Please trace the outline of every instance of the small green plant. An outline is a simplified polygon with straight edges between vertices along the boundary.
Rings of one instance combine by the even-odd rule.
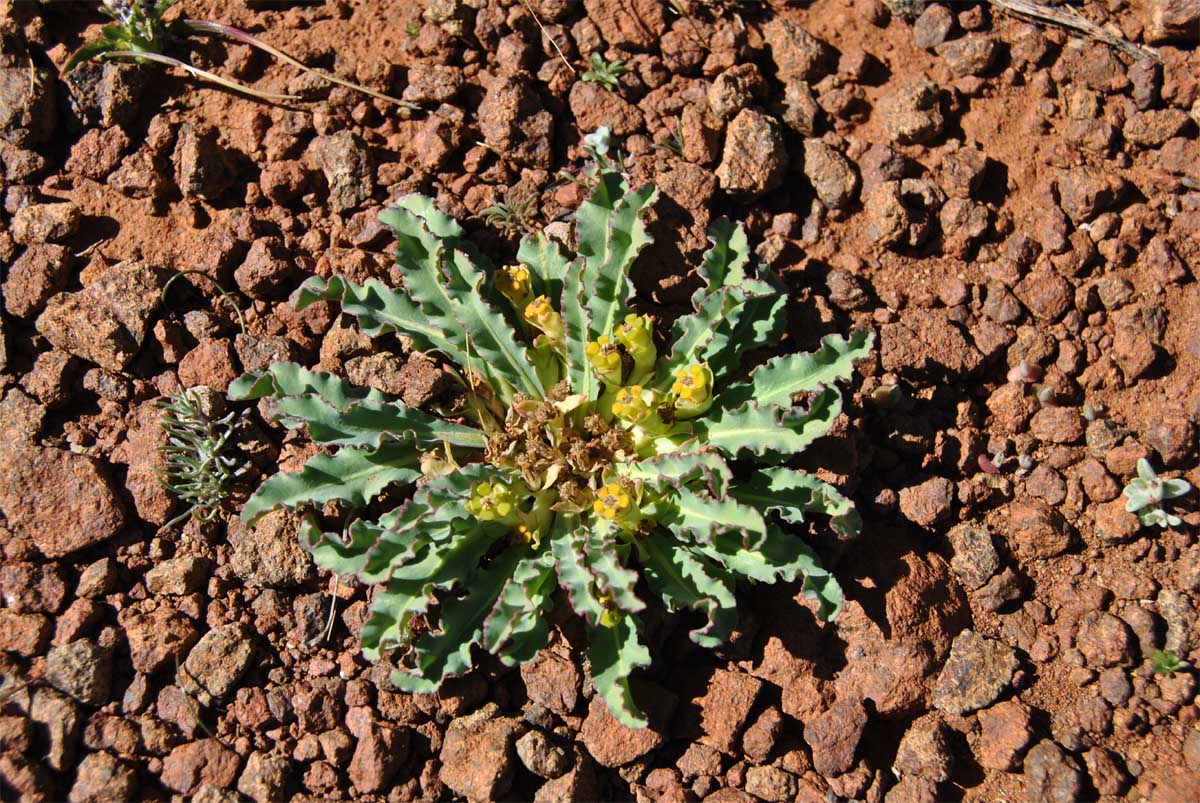
[[[678,156],[683,157],[685,149],[683,130],[681,121],[677,121],[675,129],[670,132],[661,140],[655,143],[655,147],[671,152]]]
[[[100,10],[115,21],[103,27],[98,38],[86,43],[74,52],[62,68],[64,76],[80,63],[94,59],[133,61],[137,63],[154,62],[179,68],[194,76],[260,99],[276,102],[298,100],[296,96],[262,91],[199,68],[168,53],[168,49],[185,45],[188,36],[195,34],[220,36],[253,47],[295,68],[324,80],[382,100],[412,108],[416,106],[308,66],[254,36],[231,26],[216,22],[183,18],[166,21],[165,16],[178,0],[102,0]]]
[[[582,80],[599,84],[609,91],[616,91],[619,87],[619,79],[627,70],[622,61],[618,59],[608,63],[600,52],[593,52],[590,57],[590,69],[581,76]]]
[[[482,211],[478,214],[479,219],[511,236],[529,231],[531,227],[532,218],[536,210],[536,199],[526,196],[516,196],[511,190],[506,193],[504,201],[495,203]]]
[[[1136,515],[1143,526],[1178,526],[1181,522],[1180,518],[1163,510],[1162,503],[1166,500],[1176,498],[1188,493],[1191,489],[1191,484],[1182,479],[1161,480],[1145,458],[1140,458],[1137,464],[1138,478],[1129,482],[1122,492],[1127,497],[1126,510]]]
[[[1191,666],[1189,662],[1180,658],[1177,654],[1168,650],[1153,650],[1150,654],[1151,664],[1154,672],[1159,675],[1168,676],[1178,671],[1185,670]]]
[[[166,459],[166,468],[160,471],[160,483],[188,506],[183,512],[165,525],[172,526],[192,517],[202,522],[212,521],[220,514],[224,503],[228,497],[231,483],[244,472],[244,465],[233,452],[229,442],[233,432],[232,423],[235,413],[231,412],[220,418],[213,418],[205,410],[206,404],[196,389],[186,389],[159,401],[162,411],[161,426],[167,436],[167,443],[159,449]]]
[[[713,648],[728,638],[737,621],[736,582],[802,581],[824,618],[838,614],[843,592],[795,528],[811,525],[812,513],[829,515],[835,532],[856,535],[861,523],[852,501],[818,478],[785,464],[828,430],[842,407],[837,385],[871,349],[871,333],[826,337],[817,352],[777,355],[744,376],[747,351],[778,348],[786,323],[787,295],[771,272],[751,270],[746,234],[725,220],[714,225],[690,314],[678,319],[661,345],[651,318],[633,311],[629,267],[651,239],[641,218],[658,194],[652,186],[631,190],[623,173],[598,168],[592,193],[577,211],[575,258],[541,234],[524,238],[514,265],[493,269],[465,238],[462,228],[422,196],[404,197],[380,217],[396,234],[404,291],[371,280],[360,286],[339,278],[309,280],[296,294],[298,309],[320,301],[336,301],[370,335],[395,332],[458,366],[459,400],[436,416],[332,376],[285,362],[236,380],[230,391],[237,400],[276,397],[278,415],[288,427],[304,427],[323,448],[301,471],[267,478],[242,511],[248,523],[274,508],[305,509],[301,538],[320,566],[378,586],[361,639],[369,659],[395,650],[401,670],[392,677],[400,688],[423,693],[470,669],[476,644],[513,666],[529,660],[549,642],[548,616],[558,590],[588,627],[590,669],[597,690],[620,722],[646,725],[630,694],[629,675],[651,659],[639,636],[646,595],[658,595],[670,611],[690,609],[704,615],[691,639]],[[341,535],[324,531],[315,512],[332,502],[363,514]],[[376,499],[395,485],[412,488],[406,503],[381,513]]]

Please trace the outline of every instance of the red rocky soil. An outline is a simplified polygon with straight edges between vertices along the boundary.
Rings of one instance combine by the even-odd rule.
[[[708,801],[1156,800],[1200,800],[1200,735],[1194,670],[1156,676],[1147,656],[1162,647],[1199,665],[1200,550],[1194,497],[1174,506],[1186,523],[1164,531],[1140,529],[1119,496],[1139,456],[1200,486],[1195,418],[1200,410],[1200,8],[1194,0],[1107,0],[1083,5],[1086,16],[1159,52],[1161,64],[1004,16],[985,4],[847,0],[737,5],[684,0],[684,17],[660,0],[449,0],[297,4],[184,0],[188,15],[240,24],[302,58],[420,105],[417,113],[292,76],[242,46],[201,43],[193,59],[265,88],[303,93],[305,102],[281,109],[190,83],[153,68],[85,65],[63,83],[55,70],[101,20],[81,3],[0,5],[0,269],[0,477],[0,670],[21,684],[0,710],[0,795],[26,800],[534,799]],[[356,649],[369,589],[314,571],[288,514],[273,514],[249,532],[236,522],[165,529],[174,501],[156,482],[157,398],[184,385],[224,390],[238,373],[290,358],[426,403],[444,389],[440,367],[387,342],[372,343],[327,306],[296,314],[285,299],[307,275],[396,278],[377,211],[398,194],[419,190],[462,219],[513,193],[536,199],[538,225],[569,216],[581,192],[556,174],[581,168],[580,137],[609,124],[641,180],[661,187],[654,246],[635,269],[644,309],[665,321],[681,311],[708,221],[723,213],[745,222],[760,259],[782,273],[793,291],[791,343],[810,349],[824,333],[869,326],[879,337],[838,429],[804,460],[859,501],[867,526],[857,542],[812,536],[849,596],[840,620],[822,626],[796,586],[745,589],[743,625],[732,645],[716,653],[693,647],[680,617],[649,616],[655,666],[637,684],[654,726],[634,732],[617,725],[591,691],[577,626],[564,617],[552,648],[516,672],[491,661],[434,695],[402,695]],[[246,409],[238,426],[256,474],[298,467],[309,446]],[[630,65],[616,94],[583,82],[556,57],[552,37],[576,66],[598,49]],[[158,298],[167,276],[180,269],[200,271],[231,289],[250,330],[240,335],[229,305],[195,275]],[[503,262],[516,243],[472,220],[479,243]],[[333,589],[340,598],[332,641],[318,642]]]

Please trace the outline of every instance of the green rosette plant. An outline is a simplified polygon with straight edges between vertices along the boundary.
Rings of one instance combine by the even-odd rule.
[[[665,343],[656,342],[651,319],[634,311],[629,267],[651,239],[641,218],[658,194],[652,185],[632,190],[623,174],[606,161],[592,176],[592,191],[575,216],[576,257],[540,233],[522,241],[515,265],[495,269],[468,243],[460,226],[423,197],[406,196],[380,216],[395,233],[405,288],[312,278],[296,293],[296,307],[334,300],[370,334],[399,333],[418,351],[433,353],[460,367],[455,404],[432,415],[383,394],[286,362],[240,378],[230,390],[238,400],[271,397],[278,416],[289,427],[307,426],[311,439],[326,448],[298,471],[267,478],[241,514],[249,524],[273,508],[313,509],[334,501],[352,512],[366,510],[387,487],[411,486],[409,500],[382,515],[354,517],[343,533],[322,532],[314,513],[305,514],[301,537],[319,565],[377,586],[361,636],[369,659],[396,650],[398,687],[424,693],[471,668],[476,644],[513,666],[532,659],[549,641],[548,615],[559,594],[587,624],[589,666],[597,690],[618,720],[633,727],[646,724],[630,693],[630,673],[651,663],[638,620],[648,595],[659,595],[669,611],[698,610],[705,621],[689,634],[696,644],[711,648],[727,640],[737,621],[736,582],[802,581],[824,618],[839,613],[843,592],[794,528],[820,513],[842,535],[856,534],[861,522],[852,502],[828,484],[785,464],[828,430],[842,407],[837,383],[872,349],[871,333],[826,337],[817,352],[779,355],[744,374],[747,351],[778,347],[785,327],[787,296],[776,276],[750,270],[746,234],[725,220],[714,225],[690,312],[675,322]]]

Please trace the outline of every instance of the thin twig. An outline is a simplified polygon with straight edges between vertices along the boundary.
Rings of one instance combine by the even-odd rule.
[[[423,111],[422,107],[417,104],[405,101],[346,80],[335,75],[306,65],[289,55],[252,35],[231,26],[209,21],[186,19],[183,23],[194,31],[227,37],[259,49],[301,71],[315,75],[326,81],[360,92],[374,98],[414,110]]]
[[[179,68],[192,75],[212,82],[229,89],[271,102],[285,102],[299,100],[298,96],[286,94],[272,93],[255,89],[239,82],[224,78],[206,70],[201,69],[175,58],[151,52],[123,51],[107,51],[98,57],[104,59],[116,59],[136,61],[143,59]]]
[[[1103,29],[1072,9],[1066,8],[1056,8],[1025,0],[989,0],[994,6],[1019,16],[1036,21],[1043,22],[1077,31],[1088,37],[1109,45],[1137,59],[1149,59],[1161,63],[1162,59],[1156,51],[1132,43]]]
[[[194,269],[190,269],[176,272],[164,285],[160,295],[160,302],[165,302],[167,292],[172,283],[181,277],[189,275],[199,275],[212,282],[222,296],[232,307],[236,314],[242,334],[246,334],[247,330],[241,310],[230,294],[222,285],[202,271]]]
[[[573,75],[578,75],[577,71],[569,62],[555,39],[546,29],[539,16],[530,5],[527,0],[520,0],[526,9],[531,14],[542,34],[548,38],[558,55],[561,61],[566,65]]]

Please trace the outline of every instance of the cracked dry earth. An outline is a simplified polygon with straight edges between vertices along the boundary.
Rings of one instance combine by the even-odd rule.
[[[1149,656],[1159,648],[1199,664],[1200,550],[1194,497],[1176,500],[1179,527],[1141,529],[1120,496],[1139,458],[1198,486],[1196,420],[1200,405],[1200,53],[1200,7],[1192,0],[1107,0],[1082,4],[1081,13],[1160,56],[1149,61],[1005,15],[987,4],[860,0],[744,4],[649,0],[333,0],[317,3],[184,1],[189,16],[239,24],[305,60],[418,104],[417,113],[293,76],[241,46],[200,41],[194,62],[305,100],[282,109],[186,82],[150,66],[87,65],[61,81],[56,69],[102,20],[83,3],[0,3],[0,267],[3,283],[0,362],[0,670],[10,679],[0,710],[0,797],[16,800],[347,800],[930,801],[1200,801],[1200,735],[1194,669],[1156,675]],[[664,196],[651,221],[656,242],[634,268],[641,308],[664,323],[684,309],[708,222],[722,213],[746,224],[759,259],[782,274],[792,291],[789,347],[812,348],[822,334],[871,327],[880,347],[855,380],[839,427],[804,459],[857,500],[867,525],[858,541],[842,543],[817,526],[809,537],[848,593],[841,619],[822,626],[797,586],[742,588],[742,624],[732,644],[714,653],[692,646],[683,617],[647,615],[654,665],[636,684],[653,726],[636,732],[617,725],[592,691],[577,622],[559,615],[552,647],[516,671],[490,661],[432,695],[403,695],[356,648],[369,590],[315,571],[287,513],[273,513],[247,532],[234,513],[211,526],[162,527],[178,511],[157,480],[158,398],[181,387],[209,386],[218,396],[239,373],[289,358],[428,405],[448,388],[442,367],[392,341],[371,342],[324,304],[295,313],[286,298],[307,275],[398,280],[377,212],[396,195],[420,190],[462,220],[507,197],[533,199],[536,225],[569,218],[582,192],[557,174],[582,168],[581,136],[603,124],[613,128],[637,182],[655,181]],[[239,411],[238,438],[252,465],[243,494],[265,474],[297,468],[313,447],[250,406]],[[559,59],[551,40],[578,69],[597,50],[630,66],[615,93],[583,81]],[[516,242],[472,219],[475,240],[502,264]],[[331,596],[338,597],[332,638],[320,640]],[[193,273],[159,299],[166,278],[183,269]]]

